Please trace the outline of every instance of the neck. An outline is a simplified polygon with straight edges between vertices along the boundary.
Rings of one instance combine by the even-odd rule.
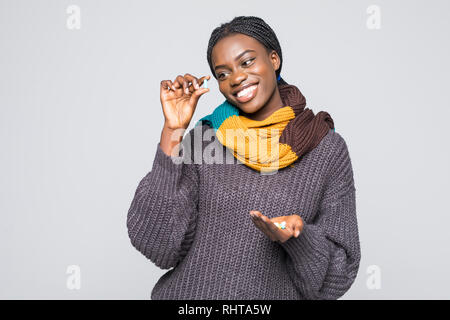
[[[252,120],[258,121],[262,121],[268,117],[274,112],[283,107],[283,103],[277,85],[273,93],[266,104],[261,108],[257,111],[253,113],[246,113],[241,110],[241,114],[246,117]]]

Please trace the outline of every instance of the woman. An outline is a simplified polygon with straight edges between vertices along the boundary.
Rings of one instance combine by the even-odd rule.
[[[288,84],[281,78],[282,56],[280,45],[273,30],[260,18],[241,16],[213,30],[207,52],[208,63],[225,99],[211,114],[202,118],[183,139],[183,134],[189,125],[199,98],[210,89],[200,87],[209,76],[198,78],[190,74],[161,82],[160,94],[165,122],[151,171],[139,183],[128,214],[127,225],[130,239],[134,247],[162,269],[172,268],[160,278],[151,292],[151,299],[338,299],[349,289],[357,274],[360,261],[360,248],[357,224],[353,172],[347,146],[343,138],[335,132],[332,118],[325,111],[314,115],[310,109],[305,109],[306,100],[297,87]],[[276,155],[276,162],[271,154],[252,147],[268,141]],[[231,129],[238,133],[236,139],[226,139]],[[206,142],[206,132],[213,136]],[[224,159],[231,156],[231,164]],[[201,134],[200,143],[196,134]]]

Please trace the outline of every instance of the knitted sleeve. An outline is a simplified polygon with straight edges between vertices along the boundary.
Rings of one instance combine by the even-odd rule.
[[[168,269],[175,266],[183,259],[190,247],[194,237],[197,218],[198,190],[198,174],[197,165],[193,163],[193,156],[188,162],[186,154],[193,154],[193,152],[185,152],[185,147],[193,147],[193,143],[185,142],[192,141],[193,129],[189,133],[189,139],[183,139],[179,157],[172,157],[165,154],[158,142],[155,156],[151,171],[140,181],[131,204],[127,217],[128,234],[133,246],[156,265],[162,269]]]
[[[328,183],[321,202],[320,209],[313,222],[309,224],[305,224],[302,232],[297,238],[293,237],[280,244],[287,251],[287,267],[290,272],[290,276],[296,287],[305,299],[324,299],[328,300],[340,298],[351,286],[357,275],[361,258],[356,211],[355,191],[352,166],[347,146],[344,140],[339,134],[335,133],[337,143],[332,147],[331,166]]]

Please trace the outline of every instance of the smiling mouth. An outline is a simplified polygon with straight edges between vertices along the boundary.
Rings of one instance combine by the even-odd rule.
[[[236,94],[234,94],[235,98],[241,103],[243,103],[247,102],[251,100],[256,96],[258,88],[258,84],[256,84],[251,86],[250,86],[240,91]]]

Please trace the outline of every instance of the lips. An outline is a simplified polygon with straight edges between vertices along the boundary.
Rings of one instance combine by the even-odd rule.
[[[240,103],[244,103],[249,101],[253,99],[256,95],[258,90],[258,86],[259,85],[255,84],[246,87],[235,94],[234,95],[236,98]]]

